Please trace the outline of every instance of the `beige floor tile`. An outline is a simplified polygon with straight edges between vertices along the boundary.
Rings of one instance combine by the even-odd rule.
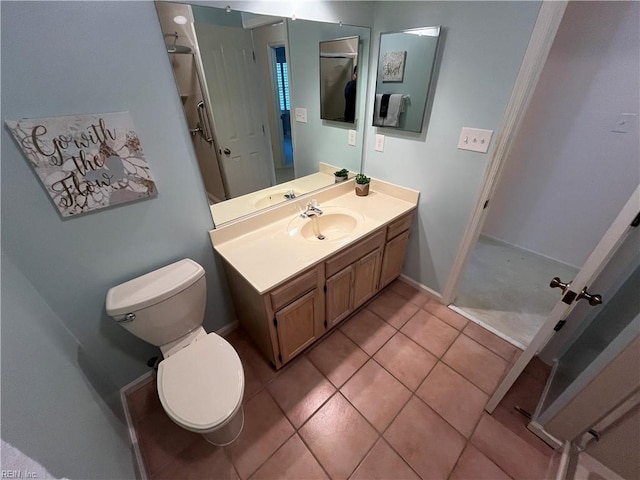
[[[459,331],[455,329],[433,315],[424,310],[420,310],[405,324],[401,331],[410,338],[439,358],[444,354],[459,334]]]
[[[412,391],[417,388],[437,362],[437,358],[407,337],[403,333],[398,332],[375,354],[374,359]]]
[[[458,330],[462,331],[469,322],[466,318],[444,305],[434,301],[428,303],[423,306],[424,309]]]
[[[164,410],[158,410],[150,414],[142,417],[136,422],[136,429],[141,447],[141,451],[148,476],[152,476],[179,457],[180,452],[191,446],[202,437],[198,434],[189,431],[180,427],[167,416]]]
[[[268,385],[268,389],[291,423],[297,429],[335,392],[335,388],[306,357],[297,358],[295,363],[288,368],[272,382]]]
[[[468,322],[468,324],[463,331],[463,333],[497,354],[507,361],[511,361],[515,354],[519,349],[511,344],[482,327],[473,322]]]
[[[246,479],[260,467],[295,431],[270,395],[266,390],[262,390],[244,405],[245,422],[243,431],[238,439],[233,443],[225,448],[241,478]]]
[[[237,351],[242,363],[245,377],[245,386],[244,399],[247,400],[257,393],[264,385],[275,377],[278,374],[261,354],[252,342],[249,336],[242,329],[238,328],[230,333],[225,337]]]
[[[447,478],[465,446],[465,438],[418,398],[413,396],[384,434],[385,439],[422,478]]]
[[[511,477],[519,479],[538,479],[545,478],[550,459],[509,429],[504,426],[488,414],[484,414],[471,439],[472,444]]]
[[[365,308],[341,326],[341,331],[369,355],[373,355],[396,331],[395,329],[381,319],[371,311]]]
[[[419,479],[418,475],[414,472],[404,460],[391,448],[385,440],[381,438],[367,456],[350,478],[350,480],[410,480]]]
[[[419,307],[396,293],[392,289],[387,289],[366,306],[388,323],[398,329],[400,328],[418,311]]]
[[[378,438],[378,434],[347,400],[338,392],[299,430],[299,434],[333,480],[348,478]]]
[[[222,447],[213,446],[201,437],[198,441],[188,448],[182,451],[173,462],[159,472],[157,475],[153,476],[153,480],[174,480],[178,479],[185,480],[198,480],[215,477],[216,479],[225,480],[235,480],[239,478],[231,462]]]
[[[369,356],[339,330],[337,330],[324,339],[314,348],[308,353],[308,357],[311,361],[336,387],[340,387],[368,360]]]
[[[280,449],[251,476],[251,480],[304,479],[311,480],[320,479],[329,479],[327,475],[297,434],[289,439]]]
[[[478,343],[464,335],[460,335],[442,358],[444,362],[484,391],[489,394],[493,393],[503,375],[508,363],[503,359],[494,353]]]
[[[410,391],[376,362],[371,359],[339,390],[379,432],[383,432],[407,401],[411,395]]]
[[[144,416],[155,412],[162,409],[157,390],[156,378],[152,378],[146,383],[142,385],[134,391],[127,395],[127,403],[132,419],[136,420]]]
[[[511,480],[509,476],[471,444],[466,447],[449,479],[450,480]]]
[[[416,392],[417,395],[467,438],[469,438],[481,416],[489,396],[477,387],[440,361],[433,369]]]
[[[422,307],[429,302],[433,300],[428,296],[407,283],[399,279],[398,279],[393,282],[386,288],[392,290],[396,293],[419,307]]]

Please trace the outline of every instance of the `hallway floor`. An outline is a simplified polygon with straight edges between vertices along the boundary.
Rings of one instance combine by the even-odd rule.
[[[398,279],[338,328],[276,373],[265,361],[242,330],[236,330],[226,337],[239,352],[245,370],[244,431],[236,442],[226,447],[215,447],[196,434],[178,427],[165,414],[159,402],[154,379],[132,392],[127,397],[148,478],[185,479],[238,478],[331,479],[496,479],[545,478],[553,450],[525,428],[527,420],[513,410],[516,404],[532,413],[549,371],[544,364],[532,362],[492,416],[482,409],[506,370],[519,355],[518,349],[402,282]]]
[[[461,310],[505,335],[521,347],[527,347],[561,296],[561,290],[549,288],[549,283],[552,278],[558,276],[565,282],[572,281],[578,269],[485,236],[480,236],[458,288],[458,294],[453,304]]]

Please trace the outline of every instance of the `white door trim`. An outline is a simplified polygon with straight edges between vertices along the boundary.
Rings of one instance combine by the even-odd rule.
[[[479,236],[488,210],[484,208],[484,204],[491,199],[499,182],[502,171],[538,82],[567,5],[568,1],[544,1],[541,6],[530,40],[507,107],[502,125],[498,132],[494,150],[486,170],[481,190],[473,214],[467,226],[450,275],[442,293],[443,304],[447,305],[453,302],[460,279]]]

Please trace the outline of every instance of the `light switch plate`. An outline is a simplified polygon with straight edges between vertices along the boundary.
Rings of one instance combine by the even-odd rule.
[[[493,132],[493,130],[488,130],[464,127],[462,129],[457,148],[467,150],[483,153],[487,153]]]
[[[379,152],[383,152],[384,150],[384,144],[385,136],[381,134],[376,134],[375,139],[375,150]]]
[[[638,114],[630,113],[622,113],[616,120],[614,127],[611,131],[617,133],[628,133],[633,124],[638,118]]]
[[[356,144],[356,131],[351,129],[349,130],[348,131],[348,145],[353,146],[357,145]]]
[[[303,123],[307,123],[307,109],[305,108],[295,108],[295,121]]]

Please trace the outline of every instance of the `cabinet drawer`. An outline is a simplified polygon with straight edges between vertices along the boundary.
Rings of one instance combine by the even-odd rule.
[[[334,256],[326,262],[326,277],[329,277],[346,267],[348,265],[353,263],[372,251],[381,246],[384,240],[385,231],[380,231],[361,241],[355,245],[347,249],[343,252]]]
[[[317,271],[315,268],[287,282],[286,285],[274,289],[270,294],[272,308],[274,312],[286,305],[317,286]]]
[[[388,226],[386,239],[389,240],[406,230],[408,230],[411,225],[413,217],[413,212],[395,221]]]

